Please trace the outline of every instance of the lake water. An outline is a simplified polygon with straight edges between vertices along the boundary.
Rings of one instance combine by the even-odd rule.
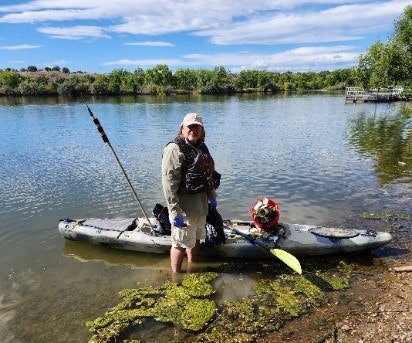
[[[204,117],[207,143],[222,177],[218,200],[218,209],[224,218],[249,219],[250,208],[256,200],[264,196],[276,199],[281,207],[281,221],[340,226],[365,212],[404,211],[411,213],[412,143],[411,123],[402,114],[402,104],[345,104],[343,94],[259,95],[252,94],[232,97],[189,97],[90,99],[88,104],[100,121],[135,188],[148,214],[157,202],[164,204],[160,180],[160,161],[163,147],[174,138],[182,118],[187,112],[198,112]],[[0,98],[0,219],[0,342],[86,342],[91,336],[85,326],[85,321],[97,318],[118,301],[117,292],[124,288],[161,284],[170,277],[168,256],[159,256],[112,250],[64,240],[56,230],[59,218],[108,217],[142,215],[109,147],[103,143],[92,122],[84,104],[53,99],[12,99]],[[242,296],[237,275],[226,275],[226,296]]]

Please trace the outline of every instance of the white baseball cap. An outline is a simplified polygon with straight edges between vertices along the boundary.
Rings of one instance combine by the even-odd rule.
[[[199,125],[203,127],[203,122],[202,118],[199,114],[195,113],[188,113],[184,118],[182,124],[183,125],[187,127],[191,125]]]

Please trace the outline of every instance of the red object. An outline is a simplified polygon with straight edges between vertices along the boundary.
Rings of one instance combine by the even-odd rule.
[[[276,227],[278,223],[280,216],[280,208],[276,201],[272,199],[266,198],[262,198],[255,203],[252,208],[251,213],[252,218],[255,225],[259,228],[266,230]]]

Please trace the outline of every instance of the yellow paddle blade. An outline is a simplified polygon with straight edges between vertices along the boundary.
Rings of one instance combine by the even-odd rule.
[[[300,263],[296,257],[286,251],[281,249],[273,248],[274,249],[270,249],[270,252],[293,270],[299,274],[302,274],[302,269]]]

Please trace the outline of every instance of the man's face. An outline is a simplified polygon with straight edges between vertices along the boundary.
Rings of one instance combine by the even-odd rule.
[[[183,125],[182,130],[182,134],[183,136],[186,140],[187,141],[192,144],[196,144],[202,136],[203,130],[202,125],[193,124],[188,126]]]

